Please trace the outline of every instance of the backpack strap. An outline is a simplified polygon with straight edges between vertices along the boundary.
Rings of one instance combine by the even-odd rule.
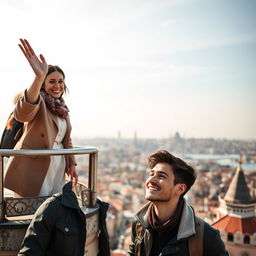
[[[143,226],[137,221],[136,224],[136,229],[135,227],[136,233],[136,240],[137,240],[141,241],[139,243],[137,242],[135,246],[135,255],[141,255],[141,242],[143,239],[144,233],[145,231]]]
[[[195,217],[196,227],[196,233],[193,237],[189,238],[189,255],[192,256],[203,256],[203,244],[204,226],[205,223],[201,218]]]

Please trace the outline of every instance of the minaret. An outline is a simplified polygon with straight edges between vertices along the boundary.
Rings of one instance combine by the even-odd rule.
[[[121,131],[119,129],[117,136],[117,137],[120,142],[121,138]]]
[[[137,147],[137,141],[138,143],[137,138],[137,131],[135,131],[134,134],[134,144],[135,150]]]

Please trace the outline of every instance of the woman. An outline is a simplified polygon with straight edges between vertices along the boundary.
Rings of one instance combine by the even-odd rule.
[[[35,77],[31,86],[20,96],[13,112],[13,117],[17,120],[24,123],[23,133],[20,139],[17,143],[14,149],[49,149],[72,148],[71,139],[70,140],[71,127],[68,113],[69,111],[62,97],[63,93],[67,90],[65,83],[65,73],[57,66],[48,66],[42,54],[38,58],[27,40],[20,39],[21,43],[19,46],[34,71]],[[22,156],[10,157],[6,167],[5,178],[4,184],[6,188],[10,189],[18,195],[23,197],[30,196],[47,196],[61,191],[65,180],[65,171],[77,184],[78,178],[75,168],[76,164],[73,156],[66,156]]]

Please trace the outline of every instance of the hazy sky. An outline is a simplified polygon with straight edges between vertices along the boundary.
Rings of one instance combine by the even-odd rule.
[[[66,74],[66,80],[70,93],[65,98],[70,110],[74,137],[116,136],[119,130],[123,137],[132,137],[136,130],[138,137],[167,137],[178,131],[187,137],[244,138],[256,138],[256,17],[256,1],[251,0],[126,0],[17,0],[0,0],[0,82],[1,86],[0,103],[0,127],[3,128],[7,117],[13,107],[11,102],[14,95],[29,86],[34,76],[30,67],[17,45],[19,38],[27,38],[30,42],[37,54],[42,53],[49,64],[57,64],[63,68]]]

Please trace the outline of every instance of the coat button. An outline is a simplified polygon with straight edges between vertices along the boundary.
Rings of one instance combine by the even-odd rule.
[[[69,228],[65,227],[64,231],[65,229],[65,232],[69,232]]]

